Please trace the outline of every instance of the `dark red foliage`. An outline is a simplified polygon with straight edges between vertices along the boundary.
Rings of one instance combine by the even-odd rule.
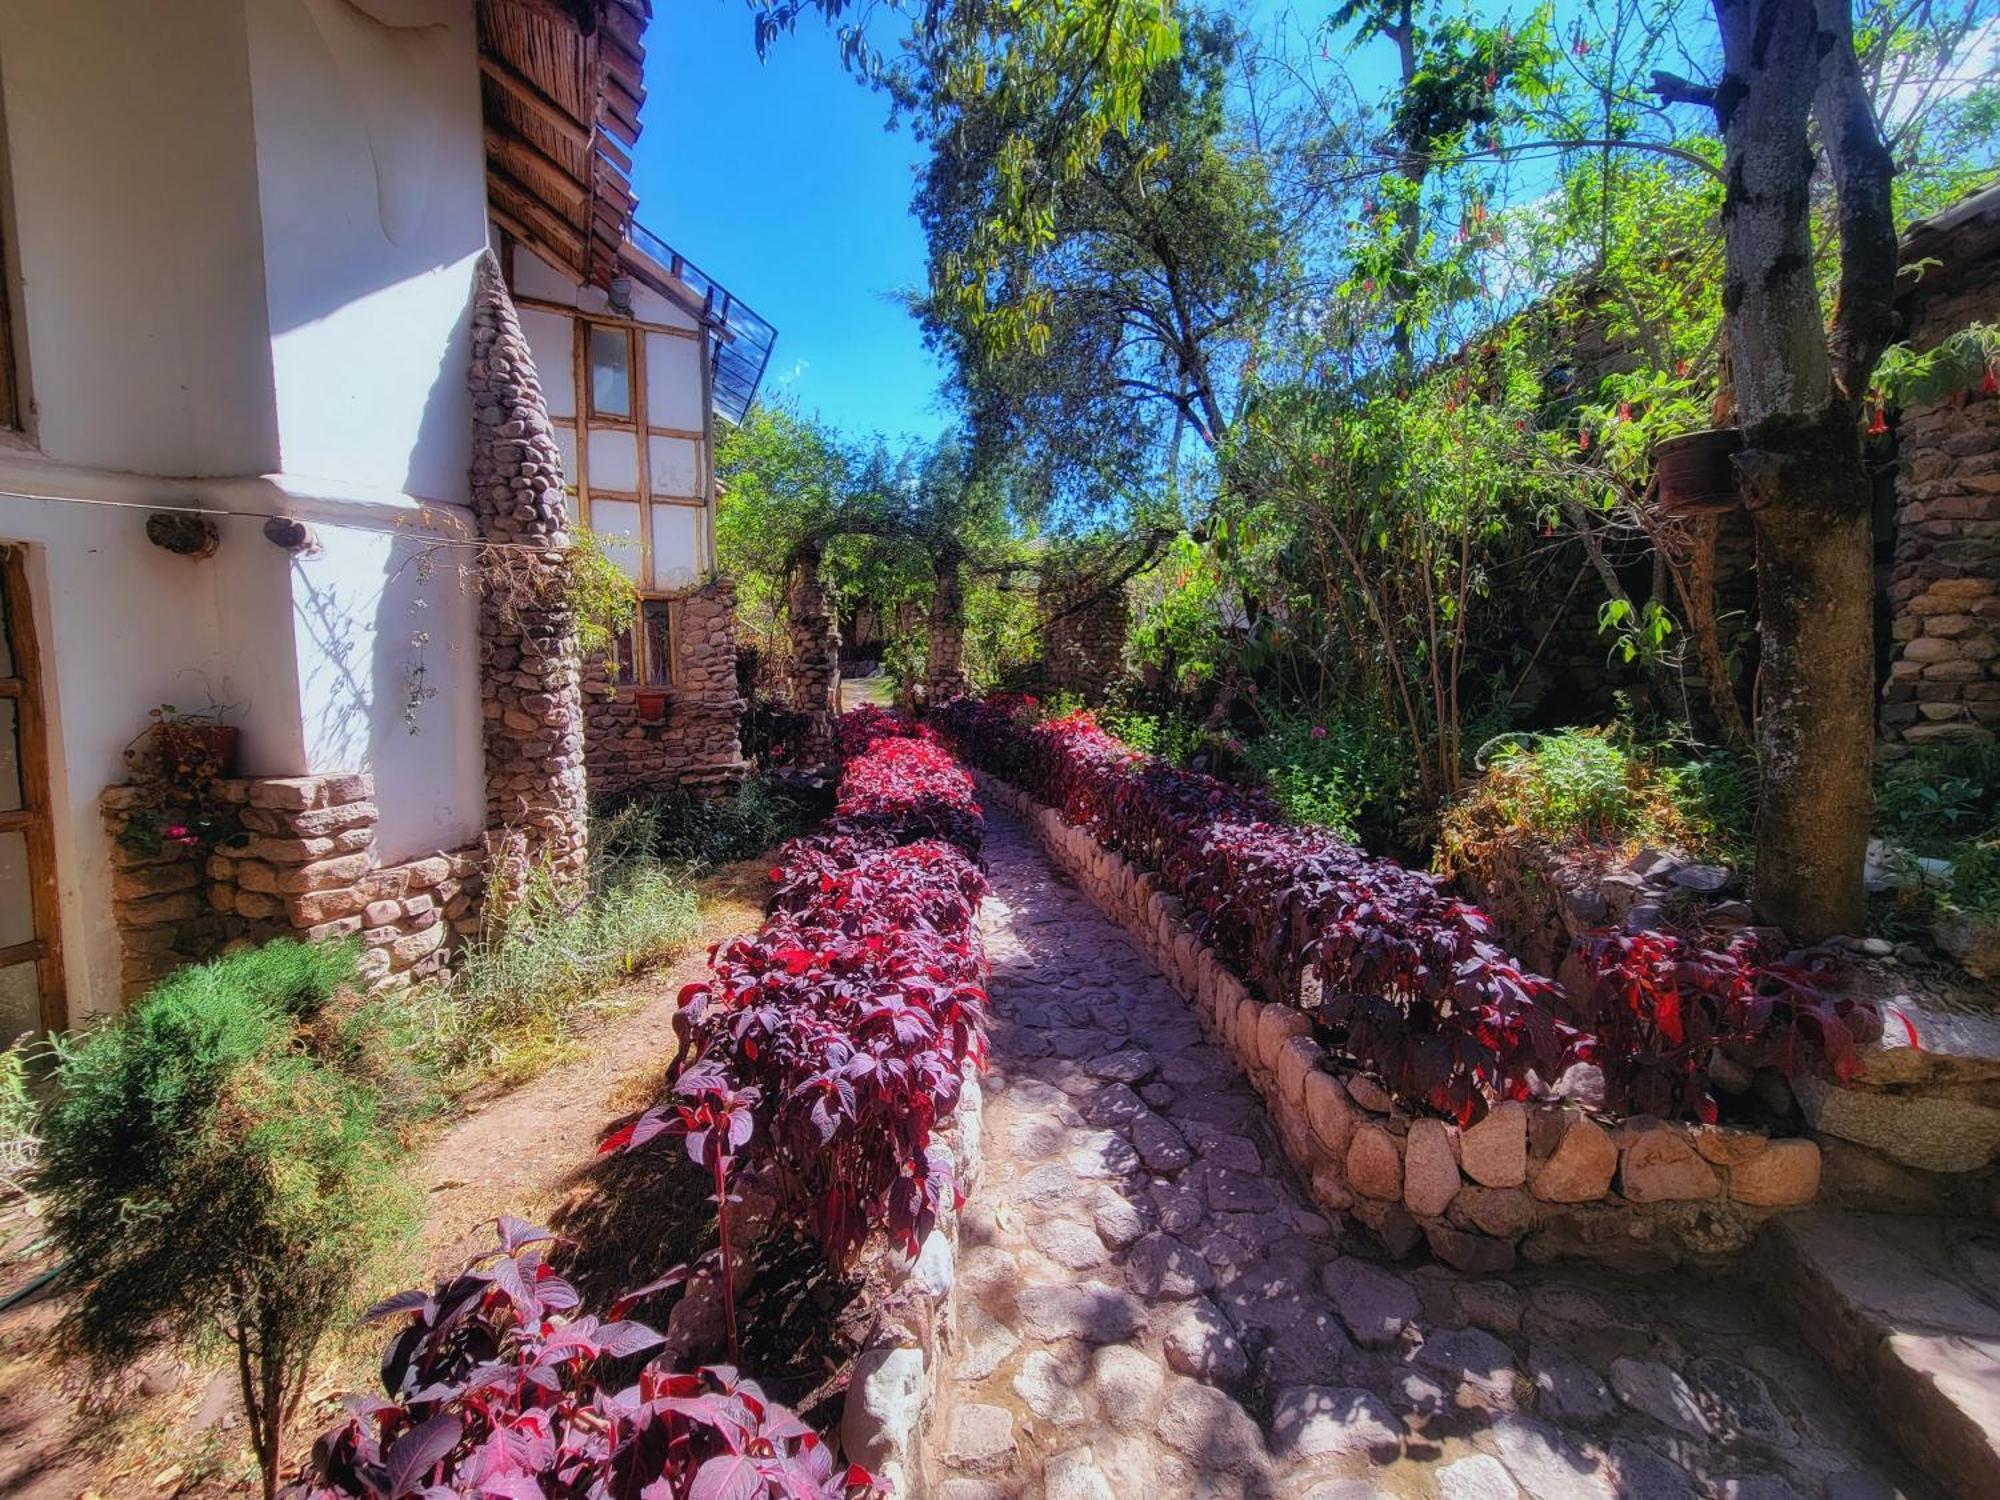
[[[798,1418],[725,1366],[680,1373],[650,1362],[631,1384],[616,1389],[603,1379],[612,1369],[663,1344],[661,1334],[623,1317],[625,1298],[606,1322],[579,1310],[576,1290],[551,1271],[541,1252],[554,1236],[517,1219],[502,1218],[499,1245],[432,1290],[400,1293],[371,1309],[371,1319],[404,1319],[382,1359],[385,1398],[351,1397],[346,1418],[319,1438],[303,1476],[287,1492],[298,1500],[419,1497],[426,1500],[686,1500],[729,1495],[751,1500],[841,1500],[872,1492],[872,1478],[863,1469],[839,1469],[828,1446]]]
[[[1717,1110],[1708,1086],[1706,1063],[1716,1048],[1724,1048],[1751,1066],[1771,1066],[1791,1077],[1813,1072],[1846,1083],[1860,1068],[1859,1045],[1880,1038],[1881,1018],[1874,1006],[1829,994],[1822,963],[1765,959],[1755,934],[1744,932],[1724,951],[1702,950],[1664,932],[1604,933],[1590,947],[1601,1041],[1595,1059],[1604,1068],[1608,1105],[1629,1112],[1714,1120]]]
[[[839,810],[828,833],[793,841],[782,853],[764,929],[717,946],[712,979],[686,988],[675,1024],[682,1045],[672,1067],[673,1100],[641,1116],[606,1142],[606,1150],[643,1145],[706,1100],[742,1101],[748,1124],[731,1146],[741,1170],[758,1175],[778,1195],[780,1212],[804,1222],[835,1265],[843,1265],[875,1229],[913,1252],[957,1191],[949,1156],[933,1147],[933,1131],[956,1108],[966,1067],[983,1067],[985,1051],[984,959],[973,920],[987,885],[958,840],[935,837],[943,821],[976,849],[980,817],[969,777],[931,737],[877,733],[843,769]]]
[[[1715,1043],[1736,1043],[1790,1073],[1816,1068],[1843,1076],[1855,1066],[1854,1041],[1880,1026],[1871,1007],[1832,999],[1812,971],[1797,965],[1757,962],[1749,951],[1684,955],[1672,937],[1608,938],[1600,949],[1602,1036],[1563,1022],[1556,983],[1526,970],[1495,941],[1485,912],[1448,894],[1439,879],[1372,856],[1322,829],[1284,825],[1264,794],[1173,766],[1121,744],[1085,713],[1036,722],[1031,700],[956,700],[941,707],[931,719],[963,756],[1017,784],[1142,867],[1157,872],[1205,940],[1268,1000],[1310,1006],[1328,1048],[1375,1075],[1400,1100],[1469,1123],[1500,1099],[1529,1097],[1576,1060],[1599,1063],[1614,1107],[1711,1118],[1703,1071]],[[1707,1018],[1677,1022],[1695,1008]]]

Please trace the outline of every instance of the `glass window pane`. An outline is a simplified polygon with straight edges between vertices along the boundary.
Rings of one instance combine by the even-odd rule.
[[[703,524],[705,513],[701,508],[656,502],[651,508],[653,586],[662,589],[683,589],[697,583],[703,570]]]
[[[42,1027],[37,969],[32,961],[0,968],[0,1046],[8,1045],[25,1033],[39,1032]]]
[[[672,649],[671,606],[669,601],[650,599],[643,602],[642,615],[646,644],[647,680],[650,685],[666,686],[672,683]]]
[[[32,888],[25,833],[18,831],[0,833],[0,947],[31,941],[35,936]]]
[[[600,414],[628,418],[632,412],[630,385],[630,342],[626,330],[592,325],[589,336],[589,354],[592,390],[592,410]]]
[[[640,581],[642,554],[640,535],[641,516],[639,503],[592,498],[589,521],[592,530],[598,535],[606,555],[636,582]]]
[[[23,806],[23,800],[19,758],[19,702],[10,698],[0,698],[0,812],[20,811]]]
[[[635,631],[629,626],[617,634],[614,643],[616,662],[616,684],[622,686],[635,685],[637,677]]]

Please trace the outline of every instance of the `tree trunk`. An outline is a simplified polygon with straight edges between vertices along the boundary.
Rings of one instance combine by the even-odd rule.
[[[1855,64],[1848,0],[1713,0],[1723,43],[1724,73],[1714,95],[1725,144],[1725,327],[1745,447],[1736,460],[1757,534],[1763,696],[1755,901],[1760,914],[1806,942],[1860,929],[1866,911],[1862,875],[1871,812],[1870,757],[1873,721],[1869,490],[1859,446],[1859,400],[1890,331],[1896,251],[1889,195],[1892,167]],[[1814,163],[1807,124],[1816,113],[1836,186],[1841,263],[1839,296],[1829,334],[1813,274],[1809,189]]]
[[[1756,523],[1762,665],[1760,799],[1756,835],[1755,901],[1759,915],[1804,942],[1864,930],[1865,902],[1862,874],[1872,810],[1873,674],[1870,496],[1855,425],[1844,410],[1815,428],[1764,426],[1753,433],[1742,464]]]

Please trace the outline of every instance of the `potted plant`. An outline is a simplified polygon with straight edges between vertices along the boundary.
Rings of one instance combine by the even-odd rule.
[[[235,774],[240,747],[240,728],[222,721],[231,708],[214,704],[200,712],[185,712],[168,703],[150,710],[147,726],[126,749],[126,760],[143,795],[128,811],[119,835],[120,843],[150,858],[177,847],[200,852],[240,838],[241,830],[234,808],[220,794],[217,783]]]

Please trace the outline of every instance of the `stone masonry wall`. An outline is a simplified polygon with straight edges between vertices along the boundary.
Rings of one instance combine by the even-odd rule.
[[[282,936],[313,940],[357,937],[363,942],[362,973],[377,988],[396,988],[440,972],[459,943],[476,930],[482,911],[484,853],[475,846],[384,866],[375,850],[378,816],[372,778],[355,772],[298,777],[237,779],[217,783],[216,795],[241,821],[243,837],[209,853],[171,845],[154,855],[142,854],[119,840],[127,814],[144,801],[144,787],[111,786],[99,798],[114,864],[114,919],[124,942],[122,997],[127,1003],[181,966],[211,958],[236,946]]]
[[[545,866],[559,883],[581,882],[586,860],[586,794],[581,667],[575,620],[560,591],[568,524],[561,460],[532,358],[495,258],[489,252],[478,262],[469,379],[474,417],[471,495],[481,535],[493,547],[481,561],[481,661],[488,828],[506,831],[510,865]]]
[[[800,761],[807,764],[831,759],[834,748],[834,720],[836,716],[840,639],[834,606],[821,574],[818,553],[803,555],[795,568],[787,597],[791,652],[787,675],[791,709],[806,716],[806,727],[800,738]]]
[[[1893,646],[1880,717],[1884,745],[1905,749],[1949,739],[1991,740],[2000,722],[2000,398],[1976,394],[1965,399],[1906,409],[1897,425],[1903,460],[1897,483],[1897,548],[1889,589]]]
[[[1124,671],[1123,653],[1129,624],[1129,608],[1122,589],[1098,590],[1092,597],[1079,602],[1079,583],[1045,578],[1038,595],[1038,610],[1042,623],[1042,656],[1044,677],[1051,692],[1075,692],[1092,704],[1099,703]]]
[[[714,792],[740,783],[753,769],[742,753],[740,722],[746,705],[738,690],[735,635],[735,588],[729,580],[717,579],[679,600],[676,615],[676,678],[663,717],[651,722],[642,715],[635,688],[616,686],[608,658],[602,654],[585,663],[583,690],[588,788],[593,796],[612,796],[639,789]]]
[[[1822,1160],[1816,1142],[1722,1128],[1685,1126],[1646,1118],[1612,1122],[1569,1103],[1502,1104],[1471,1128],[1405,1114],[1371,1078],[1346,1071],[1312,1038],[1310,1017],[1296,1006],[1262,1001],[1203,944],[1158,880],[1011,786],[980,775],[981,796],[1020,812],[1055,863],[1149,952],[1265,1098],[1283,1145],[1320,1206],[1365,1223],[1393,1254],[1407,1253],[1421,1238],[1445,1264],[1475,1275],[1509,1270],[1518,1261],[1583,1257],[1635,1269],[1738,1252],[1771,1212],[1810,1204],[1818,1194]]]

